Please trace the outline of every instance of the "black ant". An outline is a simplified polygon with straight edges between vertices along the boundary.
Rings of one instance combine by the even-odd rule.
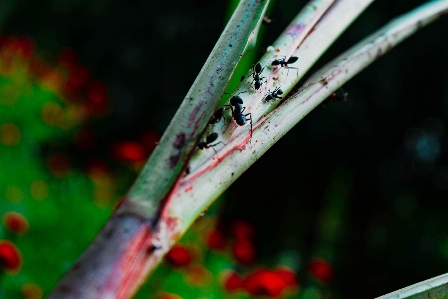
[[[219,122],[223,116],[224,112],[226,108],[222,107],[215,111],[209,122],[209,124],[215,124]],[[239,104],[243,104],[243,102],[242,98],[238,95],[245,92],[241,92],[237,95],[232,97],[230,100],[230,104],[234,106],[234,105]],[[230,93],[226,93],[224,94],[228,94]],[[226,105],[224,106],[228,106],[230,105]]]
[[[215,124],[219,122],[223,116],[225,109],[226,108],[222,107],[218,109],[214,112],[214,113],[209,122],[209,124]]]
[[[230,101],[230,105],[225,105],[227,106],[231,109],[232,113],[232,117],[239,126],[241,126],[245,125],[246,121],[250,119],[251,131],[251,137],[252,135],[252,120],[251,113],[243,114],[244,111],[246,107],[242,107],[243,102],[242,98],[238,96],[233,96]],[[249,114],[249,118],[247,117]]]
[[[271,65],[276,66],[281,65],[279,66],[293,69],[297,69],[298,68],[290,67],[287,65],[290,64],[295,63],[298,59],[299,58],[295,56],[291,56],[286,62],[285,58],[284,58],[280,60],[277,59],[272,62]]]
[[[219,137],[218,133],[214,132],[207,136],[206,141],[201,141],[197,143],[198,148],[202,150],[205,148],[205,149],[212,148],[215,152],[216,154],[216,150],[213,148],[217,145],[223,142],[220,142],[210,145],[212,143]]]
[[[247,91],[242,91],[244,92],[241,92],[237,95],[232,96],[230,100],[230,104],[231,106],[235,106],[237,104],[243,105],[241,104],[243,104],[243,100],[239,95],[239,94],[244,93]],[[230,93],[226,93],[225,91],[225,94],[229,94],[231,95]],[[226,105],[224,106],[228,106],[230,105]]]
[[[282,97],[278,96],[283,94],[283,91],[279,88],[281,87],[278,87],[272,92],[269,91],[267,95],[266,95],[264,99],[266,102],[272,100],[276,98],[278,99],[282,99],[280,98]]]
[[[253,79],[252,82],[255,82],[254,85],[255,90],[258,90],[261,86],[263,84],[262,79],[266,78],[264,77],[260,77],[260,76],[264,69],[264,66],[263,69],[260,63],[257,63],[256,65],[252,67],[252,71],[253,71],[252,75]]]

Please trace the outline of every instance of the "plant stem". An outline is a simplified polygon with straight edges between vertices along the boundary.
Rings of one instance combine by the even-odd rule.
[[[307,114],[353,76],[405,38],[446,12],[448,8],[448,1],[434,1],[394,21],[340,56],[312,76],[300,91],[283,101],[271,104],[264,103],[262,90],[250,92],[245,96],[246,110],[252,114],[254,131],[250,133],[248,125],[240,127],[233,124],[227,132],[222,122],[213,127],[214,132],[220,132],[225,144],[214,155],[211,150],[195,152],[197,142],[203,133],[233,70],[239,58],[246,49],[253,31],[257,26],[264,9],[257,1],[242,1],[239,7],[249,5],[253,11],[248,15],[243,13],[239,17],[233,17],[173,120],[125,201],[81,258],[48,298],[129,298],[150,271],[154,269],[169,249],[181,236],[202,211],[281,137]],[[301,77],[304,73],[336,38],[363,10],[372,0],[340,0],[328,10],[323,8],[316,10],[320,17],[310,17],[307,10],[303,15],[313,22],[314,30],[302,35],[302,40],[289,37],[293,41],[281,52],[300,54],[300,66],[297,77]],[[297,80],[280,68],[269,68],[265,89],[281,81],[283,88],[290,90]],[[233,36],[231,31],[246,23],[243,37]],[[268,62],[275,58],[276,53],[269,52],[260,60]],[[182,177],[182,171],[189,160],[192,172]],[[249,91],[252,83],[244,82],[240,85],[241,91]],[[232,45],[222,37],[231,34]],[[322,0],[313,3],[331,3]],[[281,39],[290,31],[286,30]]]
[[[440,298],[440,299],[448,297],[448,273],[424,281],[396,291],[376,298],[377,299],[400,299],[404,298],[415,299]]]

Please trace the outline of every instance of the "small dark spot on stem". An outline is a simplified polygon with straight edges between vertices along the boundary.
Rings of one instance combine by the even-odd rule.
[[[105,238],[108,239],[110,239],[114,233],[114,229],[113,228],[109,230],[105,233]]]
[[[180,158],[180,154],[175,155],[169,157],[170,168],[174,168],[177,164]]]
[[[177,134],[175,141],[173,143],[173,147],[176,149],[180,150],[184,147],[186,139],[186,134],[184,132],[180,132],[182,133]]]
[[[160,249],[162,246],[160,244],[156,244],[152,243],[148,248],[146,253],[149,254],[151,254],[156,250]]]

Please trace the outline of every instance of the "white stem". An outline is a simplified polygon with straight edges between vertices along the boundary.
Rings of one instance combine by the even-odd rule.
[[[416,299],[421,298],[448,298],[448,291],[446,290],[446,286],[444,287],[448,282],[448,273],[447,273],[415,284],[407,287],[385,295],[375,298],[378,299],[397,299],[408,298],[412,296],[421,295],[418,297],[412,297]],[[443,287],[444,292],[436,293],[431,296],[431,294],[427,294],[432,290],[439,289],[439,287]],[[438,295],[442,297],[438,297]]]

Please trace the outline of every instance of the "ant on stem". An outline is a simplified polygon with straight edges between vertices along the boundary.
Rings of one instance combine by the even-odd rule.
[[[224,142],[221,141],[217,143],[210,145],[211,143],[215,142],[219,135],[218,133],[214,132],[207,136],[206,141],[199,141],[197,145],[200,150],[211,148],[217,153],[214,147],[219,144]]]
[[[281,87],[278,87],[272,92],[269,91],[267,95],[265,96],[264,100],[267,102],[276,98],[276,99],[280,99],[282,98],[278,95],[282,95],[283,93],[283,91],[279,88]]]

